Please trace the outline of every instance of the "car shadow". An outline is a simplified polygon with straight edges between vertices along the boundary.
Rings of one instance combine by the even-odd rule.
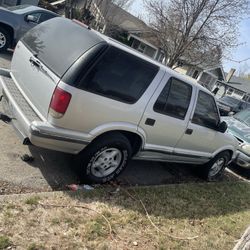
[[[167,163],[148,161],[138,161],[132,160],[128,165],[121,175],[117,178],[116,182],[123,186],[143,186],[162,185],[182,183],[201,183],[205,181],[196,175],[193,166],[182,164]],[[29,151],[34,160],[26,163],[31,166],[39,169],[43,177],[51,188],[53,190],[65,190],[66,186],[72,184],[82,184],[79,179],[75,171],[73,157],[72,155],[54,151],[32,146],[29,146]],[[230,181],[233,179],[224,174],[220,181]]]
[[[13,55],[13,51],[11,50],[7,50],[9,51],[2,52],[0,53],[0,57],[5,60],[8,61],[8,65],[10,65],[10,62]]]
[[[64,190],[66,185],[74,183],[79,183],[79,179],[73,169],[72,162],[72,155],[45,149],[37,147],[31,145],[29,148],[30,154],[33,158],[33,160],[27,162],[27,164],[33,167],[38,168],[52,190]]]

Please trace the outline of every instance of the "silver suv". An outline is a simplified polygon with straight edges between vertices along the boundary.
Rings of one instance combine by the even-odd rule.
[[[218,176],[229,162],[236,157],[237,140],[232,136],[224,133],[227,127],[225,122],[221,122],[217,106],[213,96],[205,89],[191,80],[127,47],[86,27],[80,23],[62,18],[54,18],[36,27],[27,33],[18,44],[13,56],[11,67],[10,77],[0,77],[3,88],[3,101],[6,113],[23,140],[24,144],[32,143],[33,145],[59,151],[75,154],[75,162],[83,181],[102,183],[106,182],[120,174],[127,164],[130,158],[148,160],[187,163],[200,165],[203,175],[210,180]]]

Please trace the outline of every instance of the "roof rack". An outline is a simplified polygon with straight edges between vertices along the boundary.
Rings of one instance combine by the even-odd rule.
[[[72,21],[78,24],[83,27],[88,28],[86,29],[91,30],[91,28],[87,25],[80,21],[75,19],[72,20]]]

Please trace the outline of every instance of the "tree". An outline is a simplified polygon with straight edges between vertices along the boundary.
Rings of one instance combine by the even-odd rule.
[[[127,10],[131,5],[133,0],[90,0],[94,5],[96,9],[100,10],[101,14],[101,19],[96,20],[95,24],[96,28],[100,25],[100,23],[105,26],[104,30],[105,34],[112,36],[117,33],[121,32],[120,28],[118,27],[117,22],[119,18],[120,9],[125,9]]]
[[[144,0],[145,6],[151,19],[149,21],[158,43],[165,55],[167,66],[172,67],[182,60],[186,61],[194,65],[205,64],[210,65],[218,64],[221,60],[223,53],[232,48],[237,46],[237,39],[239,35],[238,26],[243,17],[247,14],[249,9],[248,0],[161,0]]]

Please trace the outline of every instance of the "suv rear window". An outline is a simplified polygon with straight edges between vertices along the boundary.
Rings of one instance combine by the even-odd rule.
[[[26,33],[22,39],[22,41],[31,52],[49,68],[58,76],[61,78],[70,66],[83,54],[92,47],[99,43],[104,42],[104,40],[98,36],[92,31],[79,25],[74,23],[70,20],[65,18],[53,18],[48,21],[41,24],[32,29]]]
[[[81,89],[100,95],[123,102],[132,104],[136,102],[140,98],[152,81],[156,75],[159,69],[157,66],[138,57],[119,49],[114,47],[110,47],[106,52],[100,59],[82,79],[78,87]]]

